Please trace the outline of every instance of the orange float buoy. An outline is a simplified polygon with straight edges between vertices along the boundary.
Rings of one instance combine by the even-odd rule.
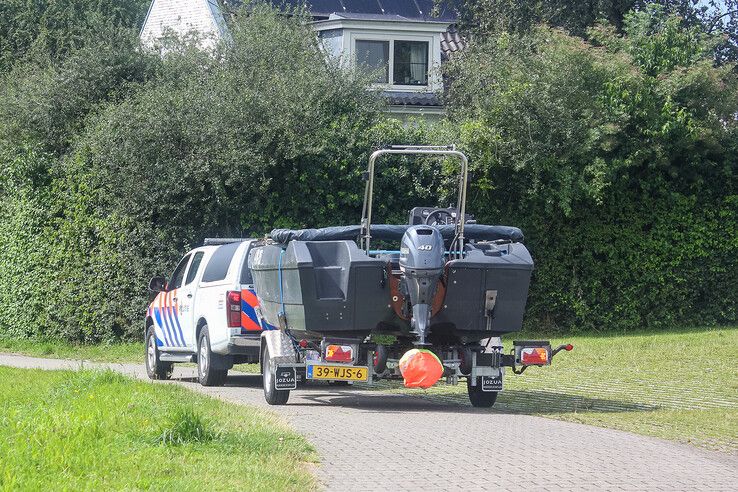
[[[423,349],[412,349],[405,353],[400,360],[399,365],[400,371],[404,379],[404,386],[410,388],[420,388],[427,389],[436,383],[442,375],[444,371],[443,366],[440,360],[433,352]]]

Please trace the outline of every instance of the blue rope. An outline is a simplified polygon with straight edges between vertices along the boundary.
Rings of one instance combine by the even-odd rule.
[[[282,267],[282,261],[284,253],[284,249],[281,249],[278,264],[278,273],[279,287],[280,299],[281,313],[279,314],[285,315],[284,297],[283,290]]]
[[[284,297],[283,286],[282,263],[283,257],[285,250],[281,248],[278,264],[278,276],[280,296],[280,301],[281,311],[279,315],[286,316],[285,310]],[[296,354],[299,353],[300,348],[298,343],[286,324],[286,317],[285,320],[285,329],[284,331],[288,336],[292,344]]]

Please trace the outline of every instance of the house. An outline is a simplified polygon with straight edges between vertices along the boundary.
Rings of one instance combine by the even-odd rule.
[[[390,112],[402,116],[419,115],[431,117],[442,115],[443,111],[438,95],[444,89],[439,67],[450,54],[463,48],[463,42],[455,28],[457,17],[451,8],[441,6],[434,10],[434,0],[286,0],[273,3],[290,7],[306,5],[312,19],[311,24],[327,53],[337,58],[345,65],[360,64],[378,73],[375,86],[388,100]],[[152,45],[169,30],[182,35],[194,31],[201,35],[201,43],[207,49],[228,33],[225,19],[243,2],[230,0],[153,0],[141,31],[142,42]]]

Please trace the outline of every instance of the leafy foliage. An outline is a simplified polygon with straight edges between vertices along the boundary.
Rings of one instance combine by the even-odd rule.
[[[103,25],[123,27],[140,27],[150,0],[97,0],[93,2],[86,0],[4,0],[0,5],[0,74],[10,69],[16,61],[29,57],[47,57],[53,60],[59,60],[84,45],[88,41],[87,34]]]
[[[670,22],[690,30],[696,30],[709,35],[718,35],[722,39],[713,46],[714,57],[719,63],[738,62],[738,2],[734,0],[709,0],[705,1],[691,0],[623,0],[586,2],[566,0],[465,0],[458,3],[461,30],[475,38],[506,33],[526,34],[541,24],[561,28],[574,35],[586,38],[588,29],[602,23],[606,23],[622,34],[627,28],[626,17],[633,12],[645,12],[656,9],[672,15]]]
[[[286,19],[267,9],[258,9],[249,16],[238,16],[232,28],[232,39],[210,56],[185,43],[162,58],[108,36],[109,42],[89,43],[60,62],[21,77],[20,67],[14,68],[15,80],[6,84],[1,105],[9,116],[0,127],[0,140],[8,155],[18,154],[21,141],[49,158],[44,160],[24,154],[7,163],[23,175],[22,187],[16,177],[2,182],[7,193],[2,202],[9,219],[7,233],[0,240],[18,254],[37,244],[40,257],[24,258],[3,255],[0,265],[0,297],[8,300],[0,311],[1,329],[26,336],[39,334],[89,342],[140,337],[138,322],[147,302],[146,278],[171,266],[186,247],[209,235],[263,234],[272,227],[323,224],[335,220],[356,221],[361,183],[357,164],[366,160],[371,132],[380,104],[375,95],[366,91],[366,82],[326,63],[309,28],[297,18]],[[48,290],[29,285],[30,295],[13,287],[27,278],[42,279]],[[49,111],[37,110],[38,101],[49,101]],[[31,321],[42,314],[43,324]]]
[[[736,296],[725,295],[738,280],[738,199],[736,193],[738,87],[731,64],[714,67],[713,50],[722,41],[654,6],[622,16],[620,28],[599,25],[587,31],[587,41],[552,28],[536,27],[527,34],[500,32],[474,38],[468,49],[446,65],[448,119],[438,123],[402,122],[381,116],[382,102],[368,88],[370,79],[326,61],[312,32],[299,15],[289,18],[263,7],[233,18],[230,39],[205,54],[187,40],[169,40],[163,55],[139,48],[136,31],[120,20],[81,25],[68,50],[28,52],[9,67],[0,86],[0,335],[16,337],[48,337],[84,343],[140,338],[148,278],[171,269],[185,250],[208,236],[260,236],[274,227],[308,227],[356,223],[361,212],[362,172],[372,149],[395,143],[435,144],[458,142],[469,155],[472,168],[469,208],[481,222],[521,225],[537,263],[528,318],[530,325],[571,329],[736,321]],[[455,200],[453,163],[395,157],[377,163],[375,220],[401,222],[415,205],[445,205]]]
[[[713,40],[696,30],[681,28],[677,20],[658,8],[626,15],[624,37],[603,26],[590,32],[594,45],[549,28],[539,28],[529,36],[500,35],[473,46],[450,65],[448,73],[453,82],[448,96],[451,115],[461,128],[461,137],[478,174],[470,192],[473,209],[487,209],[486,219],[521,224],[538,264],[532,294],[531,323],[594,329],[689,322],[722,322],[736,319],[736,302],[723,294],[736,279],[736,169],[736,114],[738,110],[738,85],[730,65],[714,68],[710,53]]]

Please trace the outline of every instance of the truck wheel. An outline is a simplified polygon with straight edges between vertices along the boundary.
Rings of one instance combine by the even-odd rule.
[[[289,398],[290,392],[289,390],[277,390],[275,386],[275,378],[272,369],[272,363],[267,345],[265,344],[262,354],[262,369],[264,394],[266,402],[271,405],[282,405],[286,404]]]
[[[228,370],[216,369],[213,366],[217,355],[212,352],[210,344],[208,328],[205,324],[200,333],[198,339],[198,352],[197,356],[198,366],[198,379],[201,385],[206,386],[216,386],[224,384]]]
[[[155,332],[153,326],[148,326],[146,334],[146,352],[145,363],[148,377],[153,380],[161,380],[170,379],[173,371],[173,363],[162,362],[160,359],[160,354],[156,342]]]
[[[471,386],[471,378],[467,378],[467,386],[469,399],[473,407],[486,408],[491,408],[495,403],[499,392],[483,392],[481,386],[481,377],[477,377],[476,386]]]

